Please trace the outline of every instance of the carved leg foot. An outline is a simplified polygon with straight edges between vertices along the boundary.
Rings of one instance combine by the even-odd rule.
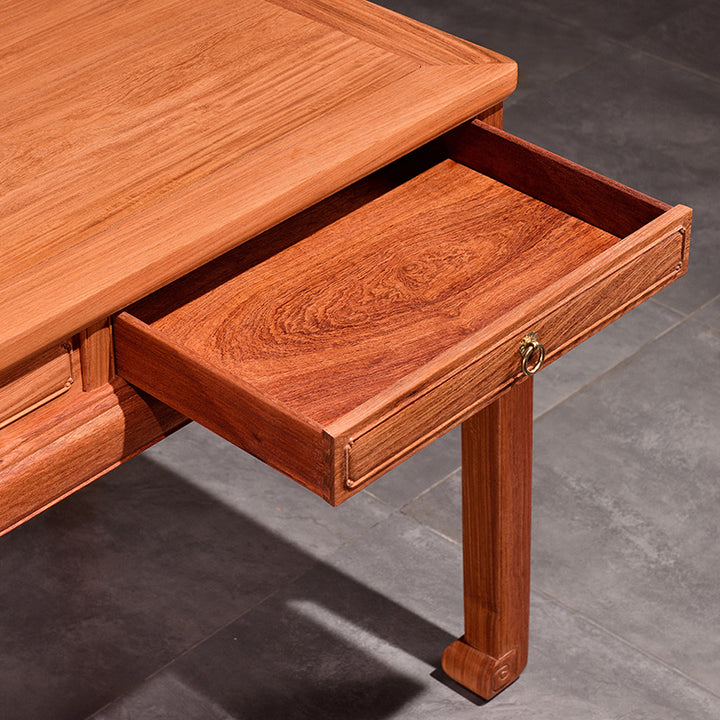
[[[497,659],[485,654],[468,644],[464,635],[446,648],[442,657],[442,667],[446,674],[462,685],[486,700],[490,699],[512,682],[518,677],[523,668],[519,666],[519,652],[515,649],[511,650],[501,657]]]

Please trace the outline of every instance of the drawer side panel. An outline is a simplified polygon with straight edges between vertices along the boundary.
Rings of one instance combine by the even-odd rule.
[[[668,210],[670,206],[580,165],[480,121],[476,120],[461,126],[444,136],[445,145],[453,159],[477,171],[490,176],[509,186],[532,196],[619,237],[625,237]]]
[[[147,325],[128,313],[121,313],[113,321],[116,371],[123,378],[304,485],[332,503],[332,484],[329,479],[331,463],[331,442],[319,426],[299,417],[242,381],[205,362],[186,348],[177,347]]]

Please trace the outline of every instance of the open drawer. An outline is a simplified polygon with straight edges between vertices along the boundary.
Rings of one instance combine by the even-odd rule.
[[[685,272],[691,211],[680,205],[672,208],[476,120],[337,194],[128,308],[114,319],[116,365],[119,375],[302,483],[335,505],[523,378],[521,344],[528,330],[536,332],[549,362]]]

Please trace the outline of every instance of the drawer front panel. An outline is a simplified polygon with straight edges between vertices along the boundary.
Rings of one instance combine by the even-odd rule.
[[[684,232],[675,232],[657,242],[640,256],[594,284],[579,291],[542,316],[530,318],[518,329],[515,336],[493,347],[480,357],[372,427],[351,438],[345,448],[345,489],[350,492],[373,479],[480,409],[513,383],[523,378],[519,349],[522,338],[528,330],[535,330],[546,349],[546,363],[551,362],[674,279],[681,272],[685,237]]]
[[[47,349],[33,358],[29,362],[14,366],[0,374],[0,429],[49,401],[69,390],[73,383],[72,350],[70,342]]]

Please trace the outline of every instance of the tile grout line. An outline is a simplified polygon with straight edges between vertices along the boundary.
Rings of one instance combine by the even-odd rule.
[[[689,315],[684,317],[666,328],[652,339],[642,345],[606,370],[585,383],[569,394],[550,406],[534,417],[534,422],[540,419],[548,413],[587,388],[594,383],[630,360],[643,350],[685,322],[694,321]]]
[[[406,507],[437,487],[453,475],[461,470],[461,466],[459,466],[445,475],[402,505],[395,508],[388,502],[380,498],[369,489],[366,491],[370,496],[392,508],[392,515],[396,512],[402,512]]]
[[[694,310],[688,315],[690,316],[701,310],[702,310],[715,302],[720,300],[720,293],[707,301]]]
[[[390,513],[347,539],[331,551],[321,556],[316,556],[310,566],[264,596],[251,606],[247,608],[226,623],[214,629],[196,642],[190,645],[140,681],[129,690],[117,696],[84,719],[89,720],[125,696],[134,689],[144,684],[161,673],[178,660],[185,656],[204,643],[223,631],[249,613],[255,610],[280,593],[296,584],[319,566],[326,565],[329,558],[369,531],[386,521],[395,514],[402,511],[400,509],[391,509]],[[369,493],[377,501],[389,507],[389,504]],[[446,478],[442,478],[434,487]]]
[[[688,675],[678,668],[670,664],[660,657],[638,646],[585,614],[581,611],[570,606],[555,597],[549,593],[531,584],[531,591],[543,596],[547,600],[571,612],[603,632],[609,635],[623,644],[666,668],[702,690],[708,693],[714,697],[720,698],[720,694],[709,688],[696,679]]]
[[[717,693],[661,658],[638,646],[596,621],[542,590],[532,585],[532,591],[536,592],[557,606],[564,608],[581,618],[602,632],[608,634],[624,645],[639,653],[700,689],[714,697],[720,697]],[[692,317],[696,312],[717,300],[720,296],[716,296],[691,312],[687,313],[653,298],[651,302],[680,315],[681,319],[673,323],[653,338],[639,347],[633,352],[606,370],[536,416],[533,422],[561,404],[636,355],[641,351],[688,320],[714,329],[713,327]],[[633,45],[631,41],[607,37],[609,42],[654,59],[716,83],[720,83],[720,79],[680,63],[663,58]],[[529,95],[535,95],[539,92],[543,92],[578,72],[583,70],[602,59],[608,53],[599,51],[596,56],[563,77],[557,78],[530,92]],[[457,468],[396,510],[402,512],[408,505],[429,492],[461,469]],[[432,527],[421,523],[433,533],[456,546],[463,546],[456,540],[449,537]],[[569,27],[577,27],[561,21],[546,12],[541,14]],[[508,114],[512,114],[512,103],[507,108]]]
[[[148,675],[108,702],[85,717],[85,720],[91,720],[101,712],[109,708],[116,702],[127,696],[163,672],[177,661],[196,649],[201,645],[225,630],[247,614],[256,609],[288,587],[293,585],[319,565],[325,562],[320,559],[316,559],[309,567],[264,596],[260,600],[244,610],[227,622],[214,629],[196,642],[191,644]]]
[[[343,549],[364,535],[389,519],[397,512],[392,506],[368,491],[367,494],[371,496],[373,499],[390,508],[390,511],[386,517],[377,520],[355,534],[348,538],[330,552],[318,558],[318,562],[325,564],[329,559],[339,551]],[[299,577],[292,580],[290,584],[294,584]]]
[[[417,519],[412,516],[405,516],[408,517],[444,540],[449,542],[458,547],[462,548],[462,542],[455,539],[446,535],[440,531],[435,528],[424,523]]]
[[[504,102],[505,110],[505,116],[504,125],[511,117],[513,107],[525,102],[528,98],[532,98],[545,93],[559,83],[570,78],[577,73],[582,71],[607,57],[609,53],[600,50],[596,55],[564,75],[548,81],[533,89],[529,89],[527,93],[524,97],[520,97],[515,103],[512,99],[512,95]],[[518,84],[517,90],[523,90]]]
[[[695,311],[695,310],[690,313],[685,312],[674,307],[655,298],[657,297],[651,297],[648,301],[661,307],[665,309],[676,313],[683,316],[683,319],[686,319],[692,315]]]
[[[212,631],[201,640],[191,645],[145,678],[139,686],[162,672],[176,661],[272,598],[285,589],[291,587],[333,555],[394,515],[400,513],[407,516],[404,510],[411,504],[436,488],[460,471],[460,466],[445,475],[404,504],[396,508],[368,490],[369,495],[390,509],[388,516],[375,522],[352,536],[328,554],[316,559],[310,566],[268,594],[228,622]],[[714,697],[719,697],[716,693],[660,658],[646,651],[589,617],[542,590],[533,586],[533,591],[555,604],[566,609],[623,644],[671,671]],[[692,317],[697,310],[690,314],[683,313],[674,308],[653,300],[657,304],[680,314],[684,317],[627,356],[600,374],[540,413],[534,420],[539,419],[616,368],[636,355],[642,350],[687,320],[706,326],[703,322]],[[719,79],[675,62],[663,58],[633,46],[626,42],[608,38],[612,42],[652,58],[708,79],[717,83]],[[569,74],[545,84],[533,93],[544,92],[559,82],[602,59],[608,54],[600,51],[596,56]],[[86,717],[89,720],[127,694],[123,693]],[[434,533],[457,546],[462,544],[431,527],[421,523]],[[561,23],[570,27],[584,27],[565,23]],[[701,308],[717,299],[716,297]]]
[[[453,475],[461,471],[461,466],[458,466],[450,472],[421,492],[411,500],[400,508],[401,511],[405,508],[410,504],[421,498],[433,490],[447,480]]]
[[[720,295],[717,295],[699,307],[690,314],[687,319],[688,319],[709,329],[714,332],[720,332],[720,326],[711,325],[709,322],[696,318],[695,315],[720,299]]]
[[[406,515],[404,511],[409,505],[435,489],[453,475],[461,471],[461,467],[457,467],[451,471],[404,504],[395,508],[368,489],[368,494],[381,503],[391,508],[390,514],[349,538],[331,552],[315,561],[311,566],[265,596],[257,602],[223,625],[218,627],[203,638],[188,647],[142,681],[144,683],[162,672],[173,663],[275,596],[282,590],[293,585],[327,559],[365,533],[398,513]],[[658,663],[705,691],[716,697],[716,693],[660,658],[640,648],[581,612],[533,585],[533,590],[551,602],[572,612],[603,632],[608,634],[625,645]],[[653,299],[658,305],[682,315],[683,319],[675,323],[614,365],[536,416],[535,421],[626,361],[686,320],[691,319],[691,315]],[[671,61],[634,46],[628,41],[620,40],[609,36],[604,39],[613,44],[618,45],[716,82],[720,82],[719,79],[679,63]],[[596,63],[609,53],[600,50],[596,55],[569,73],[553,80],[532,91],[533,95],[540,91],[544,92],[558,83]],[[462,547],[461,543],[430,526],[420,523],[434,534],[455,545]],[[124,693],[89,715],[88,720],[123,697]],[[559,20],[551,15],[543,13],[549,18],[561,25],[571,28],[582,27]],[[695,311],[693,313],[717,299],[713,298]]]
[[[689,682],[703,691],[708,693],[714,697],[720,698],[720,695],[694,678],[658,656],[640,647],[584,613],[580,610],[564,602],[555,596],[531,583],[531,592],[537,593],[547,600],[581,618],[602,632],[609,635],[626,646],[639,653]],[[431,526],[425,524],[413,517],[409,516],[412,520],[439,537],[457,547],[462,548],[462,543],[448,536]],[[402,509],[395,509],[385,520],[397,513],[402,513]],[[289,585],[294,584],[301,576],[297,577]],[[442,480],[432,486],[437,486]],[[454,473],[450,473],[444,480]],[[421,493],[418,497],[426,493]]]
[[[650,301],[676,313],[682,317],[660,332],[656,336],[639,347],[634,351],[598,375],[547,408],[533,418],[533,423],[591,385],[635,356],[642,350],[685,322],[690,321],[713,330],[712,326],[707,325],[687,314],[653,300]],[[461,465],[441,478],[404,504],[392,510],[389,517],[394,514],[399,513],[414,519],[440,537],[456,545],[463,545],[455,539],[422,522],[405,512],[407,507],[432,491],[451,477],[462,470]],[[391,505],[368,490],[367,493],[380,502],[390,507]],[[716,300],[716,297],[701,306],[698,310]],[[373,527],[384,520],[379,520]]]
[[[688,322],[692,323],[701,327],[704,329],[716,334],[720,333],[720,327],[716,327],[702,320],[692,317],[688,317]]]
[[[628,38],[618,38],[603,34],[602,38],[608,42],[628,50],[638,52],[654,59],[681,69],[719,84],[720,77],[702,71],[663,57],[635,45],[634,43],[665,22],[681,15],[685,12],[684,8],[672,12],[667,16],[653,24],[647,29]],[[538,14],[553,20],[559,24],[572,29],[586,29],[585,23],[580,22],[576,23],[563,18],[559,18],[552,13],[542,9],[536,9]],[[547,85],[550,86],[558,81],[556,80]]]
[[[650,58],[692,74],[696,76],[710,81],[716,84],[720,84],[720,78],[709,74],[697,69],[684,64],[658,55],[653,52],[627,44],[623,46],[631,50],[642,54]]]
[[[699,681],[658,656],[633,643],[584,613],[584,612],[568,604],[546,591],[540,588],[531,582],[531,591],[540,595],[550,602],[569,611],[603,632],[609,635],[628,647],[639,653],[689,682],[703,691],[708,693],[714,697],[720,698],[719,694]],[[427,525],[410,516],[416,522],[435,535],[457,547],[462,548],[462,543],[446,535],[435,528]]]
[[[635,45],[633,43],[646,36],[654,30],[658,28],[665,22],[681,16],[686,12],[686,8],[682,8],[672,12],[667,16],[661,20],[659,20],[648,28],[637,34],[627,39],[613,39],[613,41],[626,49],[641,53],[654,59],[681,69],[719,84],[720,82],[720,77],[706,73],[700,70],[688,66],[676,61],[665,58]],[[702,4],[696,2],[694,8]]]
[[[545,93],[554,86],[608,57],[612,57],[614,48],[610,47],[598,49],[593,56],[565,74],[545,82],[533,89],[529,89],[528,93],[524,98],[520,98],[518,102],[524,102],[527,97],[533,97],[540,93]],[[551,20],[560,26],[572,31],[579,29],[586,29],[583,25],[570,22],[565,19],[559,18],[552,14],[539,9],[536,14]],[[624,47],[622,42],[610,36],[603,35],[602,40],[611,46]],[[517,103],[513,102],[513,94],[504,102],[508,115]],[[518,85],[517,90],[524,90]]]

